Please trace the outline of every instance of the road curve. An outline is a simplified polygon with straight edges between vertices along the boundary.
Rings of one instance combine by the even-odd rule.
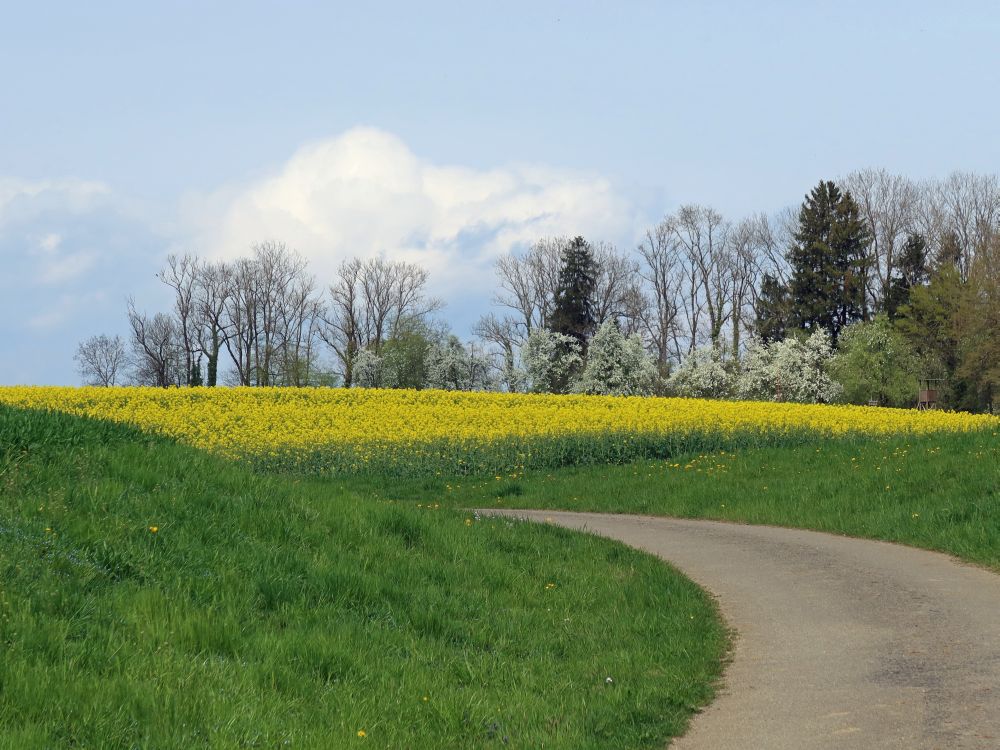
[[[800,530],[715,522],[621,515],[489,509],[479,512],[544,521],[613,538],[665,559],[717,597],[722,614],[736,633],[734,651],[717,700],[694,718],[687,734],[673,742],[677,750],[807,750],[832,747],[838,750],[1000,748],[1000,576],[944,555],[899,545]]]

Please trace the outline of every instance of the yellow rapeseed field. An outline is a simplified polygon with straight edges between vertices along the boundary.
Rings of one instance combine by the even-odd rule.
[[[542,444],[556,463],[577,463],[570,451],[590,461],[607,452],[610,460],[648,453],[651,445],[665,444],[664,453],[686,448],[701,450],[708,435],[712,446],[774,440],[780,436],[912,433],[971,430],[999,426],[1000,418],[968,414],[862,407],[666,398],[571,396],[396,390],[265,388],[197,388],[185,389],[35,387],[0,387],[0,403],[58,411],[128,423],[223,455],[316,464],[313,469],[342,469],[397,462],[497,466],[523,465]],[[483,459],[502,446],[504,455]]]

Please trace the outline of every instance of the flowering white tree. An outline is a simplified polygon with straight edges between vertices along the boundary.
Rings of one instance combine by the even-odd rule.
[[[445,390],[488,390],[493,384],[490,374],[492,364],[471,346],[467,348],[454,336],[449,336],[446,340],[433,344],[428,351],[426,357],[427,387]]]
[[[352,387],[378,388],[383,386],[383,359],[369,349],[362,349],[355,355],[352,366]]]
[[[791,338],[769,344],[754,340],[748,348],[736,386],[737,398],[748,399],[801,402],[806,403],[828,403],[838,399],[842,391],[841,387],[829,374],[834,355],[830,335],[825,329],[818,329],[803,341]]]
[[[733,378],[722,359],[722,353],[718,348],[711,346],[704,346],[696,349],[684,359],[668,380],[668,389],[677,396],[696,398],[725,398],[731,395],[733,384]]]
[[[573,373],[579,369],[583,362],[579,342],[571,336],[552,332],[541,328],[532,329],[522,349],[521,356],[530,391],[544,393],[563,392]]]
[[[615,321],[609,320],[602,324],[589,343],[586,364],[580,377],[573,385],[574,392],[601,395],[648,395],[654,392],[659,377],[655,362],[645,350],[639,335],[625,336]]]

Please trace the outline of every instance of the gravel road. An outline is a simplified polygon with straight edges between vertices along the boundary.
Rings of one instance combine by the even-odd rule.
[[[663,558],[717,597],[722,614],[736,633],[733,657],[717,700],[695,717],[687,734],[671,745],[679,750],[773,750],[921,748],[997,750],[1000,746],[1000,576],[940,554],[898,545],[799,530],[715,522],[622,515],[488,509],[479,512],[548,522],[613,538]]]

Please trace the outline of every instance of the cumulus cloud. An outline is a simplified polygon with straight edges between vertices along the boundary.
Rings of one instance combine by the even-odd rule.
[[[610,181],[598,175],[535,165],[515,165],[483,170],[433,163],[414,154],[399,138],[376,128],[355,128],[339,136],[302,147],[275,173],[244,187],[235,187],[190,201],[187,214],[197,227],[197,246],[222,258],[245,254],[253,241],[279,239],[308,257],[318,276],[330,275],[340,261],[347,257],[379,255],[416,262],[429,270],[436,290],[468,289],[470,282],[482,290],[492,285],[491,263],[499,255],[547,235],[576,235],[613,240],[628,235],[636,224],[629,203],[617,194]]]
[[[74,382],[71,354],[78,340],[99,332],[123,332],[125,297],[132,295],[153,310],[166,304],[168,295],[152,275],[170,250],[227,258],[245,255],[253,242],[278,239],[305,255],[322,285],[345,257],[381,255],[417,263],[431,271],[431,292],[448,301],[447,319],[461,332],[487,310],[495,282],[491,266],[497,256],[546,236],[582,234],[588,238],[630,242],[641,221],[610,180],[598,174],[536,165],[516,164],[484,169],[436,163],[417,155],[396,136],[374,128],[359,128],[300,148],[286,162],[259,179],[182,199],[179,205],[149,205],[115,191],[102,182],[75,178],[31,180],[0,176],[0,332],[5,336],[5,356],[0,356],[0,382]]]

